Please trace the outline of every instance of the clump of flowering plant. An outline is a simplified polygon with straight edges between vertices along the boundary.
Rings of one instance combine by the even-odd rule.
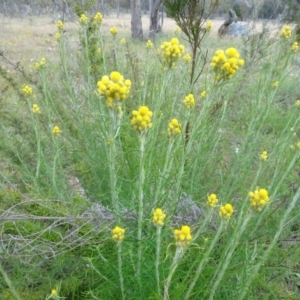
[[[229,48],[225,51],[221,50],[217,50],[214,55],[211,62],[211,66],[215,74],[217,81],[226,80],[230,79],[236,72],[240,67],[244,65],[244,60],[240,59],[240,55],[236,48]]]
[[[131,81],[127,79],[126,81],[123,76],[118,72],[114,71],[115,72],[111,72],[110,76],[103,76],[101,80],[97,82],[98,91],[100,95],[102,95],[106,97],[107,106],[110,108],[117,109],[120,105],[128,96],[130,91],[131,85]]]
[[[251,206],[258,211],[261,211],[264,206],[268,203],[269,199],[268,191],[265,189],[256,189],[255,191],[251,191],[248,195],[250,199]]]
[[[294,42],[291,47],[291,49],[293,52],[297,52],[299,48],[299,46],[298,42]]]
[[[151,40],[149,40],[151,39],[147,40],[146,45],[146,49],[148,49],[148,50],[153,48],[153,44]]]
[[[267,151],[263,151],[260,156],[260,159],[264,161],[266,161],[268,157],[268,155]]]
[[[177,38],[173,38],[168,42],[164,42],[160,47],[160,52],[162,55],[164,65],[165,64],[169,67],[174,67],[177,61],[182,55],[184,51],[184,46],[180,44],[178,39]]]
[[[81,14],[80,18],[79,19],[80,24],[85,25],[88,23],[88,18],[85,14]]]

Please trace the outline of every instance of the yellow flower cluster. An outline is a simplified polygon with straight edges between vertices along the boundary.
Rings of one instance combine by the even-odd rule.
[[[63,31],[64,29],[64,25],[62,21],[60,20],[58,21],[57,22],[57,27],[59,31]]]
[[[181,30],[180,29],[179,27],[176,27],[174,31],[175,34],[179,34]]]
[[[207,94],[205,90],[200,93],[200,98],[203,99],[205,98]]]
[[[147,129],[152,127],[151,119],[153,115],[152,110],[151,112],[147,106],[140,106],[139,111],[135,110],[132,112],[132,116],[131,123],[137,131],[143,132],[147,131]]]
[[[194,94],[190,94],[188,95],[184,98],[183,103],[185,104],[187,108],[190,108],[195,107],[195,99],[193,95]]]
[[[253,192],[249,192],[248,196],[250,197],[251,206],[253,206],[256,210],[261,211],[263,207],[267,204],[269,200],[268,191],[265,189],[257,189]]]
[[[56,289],[52,289],[51,292],[52,297],[53,296],[57,296],[57,290]]]
[[[210,207],[214,207],[216,206],[218,202],[218,198],[217,198],[216,194],[211,194],[208,196],[207,203]]]
[[[230,219],[231,215],[233,214],[234,210],[233,206],[230,204],[229,203],[225,204],[226,205],[220,207],[219,214],[220,217],[223,217],[227,219]]]
[[[101,80],[97,82],[98,91],[100,95],[104,95],[106,97],[107,105],[107,106],[111,108],[115,108],[119,106],[120,102],[125,100],[128,96],[130,91],[131,85],[131,81],[129,80],[124,80],[124,78],[119,72],[113,71],[115,72],[111,72],[110,76],[103,76]]]
[[[205,27],[207,31],[210,31],[212,27],[212,22],[207,22],[206,25],[206,27]]]
[[[266,161],[268,157],[268,155],[267,151],[263,151],[260,156],[260,159],[264,161]]]
[[[291,47],[291,49],[293,52],[297,52],[299,48],[299,46],[298,42],[294,42]]]
[[[164,224],[164,221],[166,217],[166,215],[163,211],[162,209],[158,208],[154,211],[153,217],[153,221],[154,225],[161,226],[165,225]]]
[[[34,66],[37,70],[41,68],[45,65],[46,61],[45,57],[44,59],[43,57],[40,62],[36,62],[34,65]]]
[[[100,25],[102,23],[103,17],[101,13],[99,12],[98,11],[94,17],[94,20]]]
[[[112,27],[110,30],[110,33],[113,34],[111,35],[115,37],[117,35],[118,31],[116,27]]]
[[[279,81],[275,81],[273,84],[273,87],[276,88],[278,87],[279,83]]]
[[[58,31],[55,35],[55,38],[58,43],[61,39],[61,35]]]
[[[292,33],[291,27],[289,25],[285,25],[287,26],[284,26],[280,32],[280,36],[287,39],[290,38],[290,37]]]
[[[170,123],[169,124],[168,131],[170,136],[175,136],[181,133],[181,125],[177,119],[172,119]]]
[[[240,59],[240,55],[236,48],[228,48],[225,52],[222,50],[218,50],[215,52],[215,56],[213,56],[212,60],[211,65],[216,75],[216,79],[219,81],[223,79],[230,79],[236,72],[240,67],[244,65],[244,60]]]
[[[87,24],[88,20],[88,17],[84,14],[82,14],[79,19],[80,24],[84,24],[83,25]]]
[[[22,90],[25,95],[32,95],[33,93],[33,91],[31,87],[27,85],[25,85]]]
[[[296,100],[295,102],[295,106],[300,106],[300,100]]]
[[[32,112],[38,114],[40,113],[40,109],[38,105],[37,104],[33,104],[32,108]]]
[[[120,42],[121,45],[126,45],[126,39],[124,38],[122,38]]]
[[[192,58],[190,54],[186,54],[183,58],[183,60],[187,63],[189,63],[190,62]]]
[[[58,126],[54,126],[53,130],[52,131],[54,135],[59,135],[61,132],[60,128]]]
[[[176,241],[176,245],[179,246],[185,246],[189,244],[189,243],[192,239],[191,230],[189,226],[185,225],[184,224],[180,230],[176,229],[174,230],[174,234]]]
[[[163,58],[163,62],[167,64],[170,67],[174,67],[176,62],[182,55],[184,51],[184,46],[180,44],[178,39],[176,38],[172,38],[170,42],[164,42],[160,47]]]
[[[124,238],[125,233],[125,229],[122,228],[118,226],[116,226],[112,231],[112,238],[118,241],[122,241]]]
[[[146,49],[148,49],[148,50],[153,48],[153,44],[151,40],[149,40],[151,39],[147,40],[146,45]]]

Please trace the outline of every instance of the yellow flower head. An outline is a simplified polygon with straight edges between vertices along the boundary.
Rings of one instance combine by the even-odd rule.
[[[38,105],[37,104],[33,104],[32,108],[32,112],[38,114],[40,113],[40,109]]]
[[[116,27],[112,27],[110,30],[110,33],[113,34],[111,35],[115,37],[117,35],[118,31]]]
[[[148,50],[153,48],[153,44],[151,40],[149,40],[151,39],[147,40],[146,45],[146,49],[148,49]]]
[[[268,155],[267,151],[263,151],[260,156],[260,159],[264,161],[266,161],[268,157]]]
[[[291,49],[293,52],[297,52],[299,47],[299,46],[298,42],[294,42],[291,47]]]
[[[206,27],[205,27],[207,31],[210,31],[212,27],[212,22],[207,22],[206,25]]]
[[[58,43],[61,39],[61,35],[58,31],[55,35],[55,38]]]
[[[176,27],[174,31],[175,34],[179,34],[181,30],[179,27]]]
[[[139,111],[135,110],[132,112],[132,116],[131,123],[135,129],[139,131],[141,133],[145,132],[150,128],[152,127],[151,119],[153,115],[152,110],[151,112],[147,106],[140,106]]]
[[[120,42],[121,45],[126,45],[126,39],[124,38],[122,38]]]
[[[156,208],[156,209],[153,214],[153,221],[154,225],[158,226],[162,226],[164,225],[164,221],[166,217],[166,215],[161,208]]]
[[[296,100],[295,102],[295,106],[296,106],[300,107],[300,100]]]
[[[100,95],[102,95],[106,97],[107,107],[115,109],[119,106],[120,106],[121,102],[125,101],[129,95],[130,90],[131,86],[131,81],[127,79],[126,81],[123,76],[118,72],[114,71],[110,73],[110,76],[103,76],[101,80],[97,82],[98,91]]]
[[[269,200],[268,191],[265,189],[257,189],[253,192],[249,192],[248,197],[249,195],[251,206],[258,211],[261,211],[263,207],[267,204]]]
[[[33,93],[33,91],[31,87],[27,85],[25,85],[22,90],[25,95],[32,95]]]
[[[100,25],[102,23],[103,17],[101,13],[99,12],[98,11],[94,17],[94,20]]]
[[[187,108],[191,108],[195,107],[195,99],[193,95],[194,94],[190,94],[188,95],[184,98],[183,102],[186,106]]]
[[[167,65],[170,68],[175,66],[175,64],[177,61],[182,55],[184,51],[184,46],[180,44],[178,39],[177,38],[173,38],[168,42],[164,42],[160,47],[160,52],[162,56],[163,59],[163,63]]]
[[[286,39],[290,38],[290,37],[292,33],[291,27],[289,25],[285,25],[287,26],[284,26],[280,32],[280,36]]]
[[[122,228],[118,226],[116,226],[112,231],[112,238],[118,241],[122,241],[124,238],[125,233],[125,229]]]
[[[88,17],[84,14],[82,14],[79,19],[80,24],[85,25],[86,25],[88,21]]]
[[[58,21],[57,22],[57,27],[59,31],[63,31],[64,29],[64,25],[62,21],[60,20]]]
[[[218,202],[218,198],[217,198],[216,194],[211,194],[208,196],[207,203],[210,207],[214,207],[216,206]]]
[[[192,239],[191,230],[189,226],[185,225],[184,224],[180,230],[176,229],[174,230],[174,234],[177,246],[185,246],[189,244]]]
[[[230,79],[236,72],[240,67],[244,65],[244,60],[240,59],[240,55],[236,48],[229,48],[225,51],[221,50],[217,50],[214,55],[211,62],[211,66],[215,74],[217,81],[219,81],[223,79],[226,80]]]
[[[37,70],[41,68],[45,65],[46,61],[47,60],[43,57],[40,62],[36,62],[34,65],[34,66]]]
[[[274,88],[278,87],[279,83],[279,81],[275,81],[273,84],[273,86]]]
[[[230,219],[231,215],[234,213],[234,209],[232,205],[228,203],[220,207],[219,214],[219,216],[227,219]]]
[[[205,90],[200,93],[200,98],[203,99],[205,98],[207,94]]]
[[[56,289],[52,289],[51,291],[51,295],[54,296],[58,295],[57,294],[57,290]]]
[[[168,131],[170,136],[174,137],[175,136],[181,133],[181,125],[177,119],[172,119],[170,123],[169,124]]]
[[[61,132],[60,128],[58,126],[54,126],[53,130],[52,131],[54,135],[59,135]]]
[[[189,63],[190,62],[192,58],[190,54],[186,54],[185,56],[184,54],[183,60],[187,63]]]

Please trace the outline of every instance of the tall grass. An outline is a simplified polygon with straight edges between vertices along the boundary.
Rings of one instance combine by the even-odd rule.
[[[35,65],[38,83],[22,82],[20,92],[25,85],[32,87],[33,93],[24,93],[16,107],[11,103],[1,107],[1,113],[6,114],[1,125],[2,180],[1,209],[1,233],[3,237],[1,253],[5,259],[17,258],[19,272],[12,262],[1,259],[1,273],[4,277],[1,297],[7,299],[58,299],[63,296],[73,299],[256,299],[267,293],[270,300],[274,291],[273,282],[287,281],[275,293],[284,294],[293,281],[294,265],[288,267],[287,250],[296,260],[300,254],[287,240],[297,239],[299,228],[299,166],[300,150],[298,86],[294,65],[299,59],[298,54],[291,50],[293,37],[269,37],[266,32],[248,39],[218,40],[208,33],[201,43],[202,49],[207,49],[207,59],[198,60],[197,68],[203,68],[202,75],[190,90],[190,63],[178,58],[174,64],[165,65],[160,44],[175,37],[167,35],[157,39],[152,49],[146,48],[146,42],[127,40],[125,44],[118,35],[104,38],[100,26],[91,18],[79,23],[79,48],[74,49],[67,33],[60,27],[57,45],[58,62],[51,62],[47,57]],[[216,79],[209,62],[217,49],[237,48],[245,63],[231,78]],[[107,97],[99,92],[97,85],[101,78],[117,71],[132,82],[129,96],[114,106],[108,106]],[[152,111],[151,126],[136,129],[131,125],[132,111],[138,111],[140,106],[146,106]],[[268,192],[269,200],[258,208],[251,205],[248,192],[263,189]],[[33,281],[21,277],[22,269],[37,271],[46,266],[45,272]],[[161,224],[154,224],[153,212],[160,207],[167,216]],[[178,134],[172,134],[169,126],[171,119],[177,119],[181,126]],[[113,238],[112,231],[117,225],[125,229],[124,238]],[[195,105],[188,108],[183,101],[190,92],[194,95]],[[219,211],[229,203],[234,211],[225,216]],[[215,206],[210,204],[208,196],[215,193],[218,200]],[[191,240],[184,229],[188,226],[191,230]],[[60,291],[50,291],[60,282]],[[267,151],[267,159],[261,157],[262,151]],[[38,104],[39,111],[33,111],[33,104]],[[181,44],[185,38],[177,36]],[[50,260],[46,264],[42,256]],[[207,95],[199,97],[204,90]],[[186,44],[186,54],[190,47]]]

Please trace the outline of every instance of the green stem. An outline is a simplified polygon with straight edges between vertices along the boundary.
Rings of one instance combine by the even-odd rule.
[[[181,258],[183,257],[184,253],[184,251],[182,247],[178,246],[177,245],[176,250],[170,270],[165,284],[164,291],[164,295],[163,299],[166,300],[170,300],[169,295],[168,293],[172,278],[175,271]]]
[[[156,253],[155,268],[156,280],[157,284],[157,288],[158,296],[161,296],[160,287],[160,280],[159,271],[160,259],[160,255],[161,237],[161,231],[162,227],[161,226],[157,226],[156,235]]]
[[[144,211],[143,195],[143,191],[145,176],[144,164],[145,136],[141,134],[140,141],[140,154],[139,175],[139,180],[138,201],[138,231],[137,235],[138,247],[138,251],[137,272],[137,276],[140,283],[141,258],[142,260],[142,227]]]
[[[118,242],[118,269],[120,282],[120,286],[122,297],[123,300],[125,299],[124,287],[124,283],[122,271],[122,242],[120,242],[122,241]]]
[[[20,300],[21,300],[21,299],[19,295],[14,287],[11,282],[9,278],[2,265],[1,260],[0,262],[0,272],[2,275],[5,281],[11,292],[15,298],[15,299]]]
[[[193,278],[193,280],[190,285],[184,299],[186,300],[189,298],[192,291],[198,279],[201,274],[203,269],[210,257],[210,254],[213,249],[214,249],[217,242],[223,230],[224,226],[224,221],[222,221],[220,226],[212,242],[211,243],[209,248],[204,255],[197,269]]]

